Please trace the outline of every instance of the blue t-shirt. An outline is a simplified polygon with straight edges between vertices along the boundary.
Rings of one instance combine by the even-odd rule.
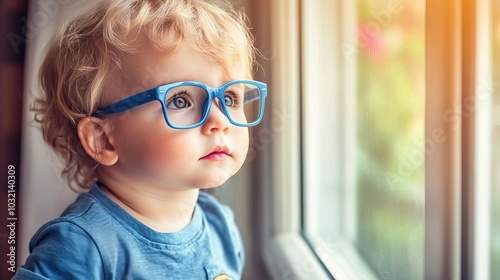
[[[234,221],[232,211],[226,206],[222,205],[213,197],[205,193],[200,193],[190,225],[178,232],[172,233],[161,233],[153,230],[134,218],[105,195],[95,184],[87,193],[80,195],[74,203],[68,207],[61,217],[46,224],[36,232],[30,243],[30,254],[24,266],[20,267],[13,279],[188,279],[198,280],[205,279],[240,279],[244,261],[244,252],[240,235]],[[220,275],[226,275],[231,278],[226,278]]]

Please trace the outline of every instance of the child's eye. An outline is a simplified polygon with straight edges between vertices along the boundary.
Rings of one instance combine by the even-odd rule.
[[[234,105],[234,101],[232,97],[230,96],[226,96],[224,97],[225,105],[228,107],[233,107]]]
[[[166,104],[166,107],[169,109],[183,109],[191,106],[191,105],[188,99],[184,96],[182,96],[176,95],[168,100]]]
[[[236,107],[239,105],[239,101],[240,99],[238,94],[234,92],[230,91],[227,91],[224,97],[224,102],[226,107]]]

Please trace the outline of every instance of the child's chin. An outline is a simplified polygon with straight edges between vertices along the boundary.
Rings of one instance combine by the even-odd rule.
[[[224,181],[220,183],[213,183],[202,186],[199,188],[202,189],[206,190],[213,189],[219,187],[224,184],[224,183],[228,180]]]
[[[199,187],[201,189],[206,189],[204,190],[213,189],[221,186],[228,181],[229,178],[223,177],[225,178],[219,177],[221,178],[215,178],[209,182],[207,182]]]

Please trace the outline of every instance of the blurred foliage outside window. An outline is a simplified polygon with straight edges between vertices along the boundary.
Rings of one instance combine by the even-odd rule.
[[[358,249],[381,279],[423,279],[424,233],[424,178],[425,156],[424,144],[425,96],[425,1],[365,0],[357,0],[358,40],[357,114],[358,118],[357,137],[358,154],[357,165],[357,181],[358,233],[357,244]]]

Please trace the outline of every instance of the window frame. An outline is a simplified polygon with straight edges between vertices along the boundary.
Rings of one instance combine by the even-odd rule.
[[[272,116],[264,119],[262,125],[256,128],[256,136],[267,128],[271,128],[273,135],[270,154],[259,159],[258,170],[259,174],[269,174],[265,170],[268,165],[259,162],[266,162],[270,158],[271,175],[266,177],[262,185],[263,190],[261,206],[263,208],[261,215],[263,224],[261,232],[262,238],[261,246],[262,258],[269,274],[274,279],[296,279],[305,273],[312,279],[331,279],[326,272],[300,233],[300,169],[300,119],[300,89],[299,0],[278,0],[269,2],[269,21],[272,58],[269,66],[272,79],[269,85],[269,105],[266,113]],[[273,129],[276,119],[274,114],[284,114],[290,117],[293,121],[276,125],[280,128]]]
[[[491,216],[492,170],[493,159],[491,155],[493,145],[492,140],[493,114],[492,107],[494,95],[493,84],[492,45],[492,17],[491,8],[493,4],[492,0],[463,0],[462,27],[462,90],[463,124],[462,139],[465,143],[462,147],[462,193],[463,197],[462,220],[462,235],[461,272],[462,278],[473,279],[491,279],[491,238]]]
[[[487,124],[491,122],[491,93],[484,96],[484,92],[493,93],[491,73],[491,52],[485,51],[484,46],[492,46],[489,37],[491,24],[490,14],[491,0],[466,0],[462,2],[451,0],[436,1],[426,0],[425,23],[426,59],[426,106],[425,129],[426,138],[444,134],[444,141],[439,143],[434,151],[426,156],[425,167],[425,181],[425,226],[424,279],[488,279],[490,275],[489,252],[489,228],[490,224],[488,199],[490,192],[491,167],[482,163],[491,154],[484,139],[492,139]],[[264,223],[261,233],[262,257],[272,279],[333,279],[301,232],[301,158],[301,121],[296,120],[274,134],[270,153],[271,171],[258,168],[256,174],[267,174],[268,178],[264,180],[261,219]],[[270,3],[269,17],[271,46],[274,52],[270,64],[271,74],[270,87],[271,107],[279,107],[290,115],[301,116],[300,90],[304,88],[303,75],[304,64],[302,50],[305,41],[301,33],[308,30],[302,24],[305,9],[314,5],[310,1],[292,0],[277,0]],[[350,279],[354,275],[359,276],[360,267],[364,267],[363,259],[347,242],[339,244],[343,251],[355,256],[358,262],[347,259],[341,251],[335,258],[340,265],[336,268],[330,268],[330,273],[337,279]],[[461,116],[451,121],[444,116],[459,107],[459,115],[472,97],[474,102],[470,117]],[[341,26],[340,41],[349,41],[354,22]],[[339,17],[348,13],[352,6],[338,4]],[[339,62],[348,78],[357,70]],[[343,91],[354,92],[353,84],[344,78]],[[376,279],[367,268],[366,273],[368,278]],[[323,4],[333,2],[326,0],[314,0]],[[263,123],[271,124],[268,119]],[[353,1],[341,1],[345,4]]]
[[[286,127],[274,132],[271,148],[272,160],[272,178],[263,183],[264,201],[261,205],[263,209],[262,216],[263,225],[261,248],[263,260],[269,273],[273,279],[332,279],[332,275],[329,274],[301,232],[300,205],[302,197],[301,188],[302,180],[301,175],[301,120],[296,118],[294,122],[288,123]],[[270,108],[278,107],[291,116],[300,116],[301,105],[301,91],[303,86],[301,82],[301,39],[300,32],[304,27],[300,25],[301,16],[300,11],[310,6],[305,1],[295,0],[278,0],[270,2],[271,47],[273,51],[273,58],[270,65],[272,80],[269,84],[270,100]],[[338,254],[329,254],[330,258],[346,265],[337,267],[334,275],[340,279],[349,279],[363,271],[367,279],[376,279],[364,262],[348,242],[341,242],[335,245],[346,249]],[[268,127],[272,127],[273,117],[264,120],[262,126],[257,128],[256,135]],[[342,34],[356,34],[352,30],[353,26],[348,25]],[[341,85],[350,91],[355,90],[353,82]],[[266,165],[259,163],[261,174],[266,174]],[[351,74],[356,69],[345,66]],[[351,5],[344,5],[343,9],[353,9]],[[317,0],[326,3],[332,3],[327,0]],[[339,11],[340,15],[346,11]]]

